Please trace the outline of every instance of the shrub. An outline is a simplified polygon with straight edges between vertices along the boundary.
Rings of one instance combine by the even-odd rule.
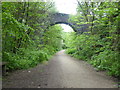
[[[104,50],[103,52],[99,52],[101,53],[97,55],[98,54],[93,55],[91,59],[90,63],[94,65],[92,66],[94,66],[101,70],[108,70],[109,72],[108,73],[112,75],[119,76],[120,74],[120,70],[119,72],[120,67],[119,63],[118,65],[119,61],[118,63],[119,59],[118,61],[119,55],[120,54],[114,51],[108,50]]]
[[[43,61],[48,60],[48,57],[46,52],[42,51],[41,50],[37,51],[36,50],[32,51],[29,49],[24,49],[22,48],[17,54],[4,52],[3,55],[3,61],[7,61],[9,64],[7,66],[7,70],[23,69],[28,69],[26,68],[32,67]]]

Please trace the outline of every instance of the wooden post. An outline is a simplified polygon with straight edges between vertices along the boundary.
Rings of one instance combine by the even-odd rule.
[[[2,67],[2,75],[5,76],[6,74],[6,66],[7,62],[0,62],[0,67]]]

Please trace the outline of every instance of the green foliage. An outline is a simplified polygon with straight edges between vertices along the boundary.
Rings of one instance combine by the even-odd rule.
[[[119,59],[118,55],[120,54],[114,51],[108,50],[104,50],[102,53],[101,51],[99,55],[93,55],[90,62],[92,63],[90,64],[92,64],[96,67],[101,70],[108,70],[111,75],[112,75],[116,74],[114,75],[119,76],[120,74],[119,70],[118,70],[120,67],[118,64],[118,57]]]
[[[81,35],[77,35],[77,36],[73,41],[72,43],[69,43],[69,48],[67,48],[66,53],[67,53],[76,58],[79,59],[88,61],[88,62],[100,70],[108,70],[110,75],[120,76],[120,72],[119,71],[120,65],[118,64],[119,62],[119,53],[116,51],[112,50],[111,44],[113,43],[107,42],[105,41],[110,39],[108,38],[110,37],[107,37],[101,40],[99,36],[97,35],[87,35],[83,34]],[[69,40],[70,38],[70,36],[73,34],[69,35]],[[66,42],[69,42],[67,39]]]
[[[76,49],[74,48],[68,48],[66,51],[66,53],[73,55],[76,51]]]
[[[119,33],[120,35],[120,24],[119,19],[120,13],[120,2],[113,3],[109,2],[98,2],[100,3],[92,2],[88,2],[90,3],[84,2],[79,2],[78,0],[78,9],[77,7],[78,12],[77,15],[73,16],[71,16],[70,21],[79,25],[85,24],[89,24],[88,32],[85,32],[81,34],[74,34],[72,33],[68,34],[67,38],[65,38],[65,41],[67,48],[66,52],[72,56],[79,59],[85,60],[87,61],[100,70],[107,70],[109,74],[118,77],[120,77],[120,55],[120,44],[119,42],[120,38]],[[76,26],[75,26],[76,28],[78,27]]]
[[[70,21],[74,23],[77,23],[77,25],[87,24],[89,25],[88,32],[87,32],[80,34],[74,32],[68,33],[63,33],[61,28],[58,25],[50,26],[49,17],[48,17],[50,12],[55,12],[55,10],[54,3],[48,2],[3,2],[2,5],[2,30],[3,28],[2,37],[2,49],[2,60],[8,62],[7,69],[9,70],[24,69],[35,66],[36,65],[43,61],[47,60],[54,54],[58,51],[62,49],[62,45],[64,45],[65,50],[67,48],[66,52],[72,56],[89,62],[94,66],[101,70],[106,70],[108,71],[110,75],[114,75],[115,76],[120,77],[120,59],[120,52],[119,54],[120,48],[120,42],[119,44],[120,38],[120,12],[120,2],[113,3],[109,2],[80,2],[78,1],[77,15],[73,16],[71,16]],[[63,39],[63,43],[62,44],[62,39]],[[77,26],[73,26],[76,27],[77,29]]]
[[[40,62],[47,60],[48,60],[48,57],[46,52],[39,50],[40,51],[35,50],[31,51],[31,49],[27,49],[27,50],[23,48],[20,48],[22,49],[18,49],[20,50],[17,54],[4,52],[3,55],[3,59],[7,62],[9,62],[8,66],[7,64],[7,69],[10,70],[22,69],[26,69],[32,67],[36,65]]]
[[[4,61],[8,62],[7,66],[7,70],[26,69],[35,66],[41,62],[44,61],[48,60],[51,56],[59,50],[61,49],[61,42],[62,38],[61,33],[62,32],[60,27],[58,26],[49,26],[50,22],[49,21],[49,16],[48,18],[49,13],[55,11],[54,8],[54,4],[50,2],[3,2],[2,5],[2,25],[3,29],[2,36],[2,47],[3,45],[2,54],[2,61]]]
[[[43,37],[43,41],[45,45],[49,45],[49,47],[47,47],[50,52],[53,53],[51,52],[56,53],[54,52],[58,51],[62,49],[62,42],[61,44],[62,36],[62,28],[58,25],[53,25],[55,26],[50,26],[48,31],[43,35],[46,37]]]

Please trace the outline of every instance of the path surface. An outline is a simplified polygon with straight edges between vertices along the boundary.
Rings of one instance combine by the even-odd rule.
[[[110,77],[105,74],[107,73],[101,72],[96,72],[94,68],[90,65],[85,62],[80,60],[76,60],[68,55],[67,56],[64,52],[64,50],[63,50],[55,54],[54,56],[49,62],[45,64],[41,64],[34,68],[32,68],[28,70],[20,70],[13,73],[12,73],[3,80],[3,88],[113,88],[117,87],[117,85],[115,81]]]

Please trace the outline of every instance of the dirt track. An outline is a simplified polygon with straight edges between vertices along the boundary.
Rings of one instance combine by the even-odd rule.
[[[28,70],[22,70],[16,71],[12,73],[3,80],[3,88],[113,88],[117,87],[117,83],[109,76],[107,76],[105,72],[96,72],[94,68],[92,66],[85,62],[80,60],[76,60],[68,55],[67,56],[64,52],[64,50],[63,50],[55,54],[52,59],[48,62],[44,64],[41,64],[34,68],[32,68]]]

